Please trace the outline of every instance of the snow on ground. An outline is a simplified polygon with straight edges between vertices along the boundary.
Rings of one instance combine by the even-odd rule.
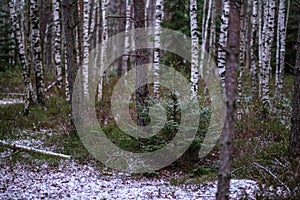
[[[94,168],[92,164],[88,164],[82,165],[72,160],[62,160],[58,166],[51,166],[45,161],[38,161],[34,160],[30,165],[19,162],[8,164],[5,160],[15,153],[9,149],[0,153],[0,199],[118,199],[146,199],[184,199],[188,200],[193,199],[215,199],[217,182],[209,182],[201,184],[184,184],[177,186],[170,184],[170,180],[182,176],[181,174],[170,172],[166,172],[158,178],[139,178],[125,173],[117,172],[106,169],[99,170]],[[45,137],[53,134],[51,130],[42,130],[38,132],[23,131],[23,138],[9,142],[21,145],[57,152],[60,151],[53,146],[49,147],[44,145]],[[254,194],[258,189],[256,181],[232,179],[231,184],[231,199],[240,199],[244,197],[247,199],[255,199]],[[24,154],[25,157],[29,154]]]
[[[212,182],[201,184],[185,184],[178,186],[171,185],[168,177],[152,178],[138,178],[124,173],[105,170],[98,170],[90,165],[81,165],[73,161],[62,160],[57,167],[50,166],[45,162],[39,164],[33,165],[22,164],[18,162],[12,165],[0,162],[0,199],[188,199],[214,199],[216,191],[216,182]],[[258,189],[256,182],[248,180],[235,180],[231,181],[231,199],[240,199],[247,196],[247,199],[255,199],[253,196],[254,191]]]

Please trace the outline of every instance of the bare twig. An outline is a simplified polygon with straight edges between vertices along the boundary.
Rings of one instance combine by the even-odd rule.
[[[288,186],[284,183],[273,173],[268,169],[265,167],[255,162],[252,164],[262,169],[268,173],[274,178],[282,185],[284,186],[289,193],[291,193],[291,192]]]
[[[57,81],[55,81],[49,85],[44,91],[45,92],[47,92],[57,84]]]

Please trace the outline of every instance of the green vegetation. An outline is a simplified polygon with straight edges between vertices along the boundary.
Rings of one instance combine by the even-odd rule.
[[[287,90],[287,103],[281,102],[282,106],[277,108],[277,115],[272,115],[267,119],[262,119],[260,107],[256,102],[251,108],[246,101],[242,102],[244,107],[249,107],[248,112],[244,114],[242,120],[236,121],[235,140],[235,150],[232,176],[235,178],[246,178],[258,181],[269,186],[282,186],[281,181],[284,183],[292,190],[296,187],[299,176],[295,176],[294,172],[299,168],[299,163],[290,158],[287,149],[290,131],[289,128],[289,116],[290,112],[288,112],[290,95]],[[45,147],[55,146],[55,152],[71,155],[77,160],[83,163],[94,159],[85,148],[77,134],[68,132],[69,120],[68,116],[69,112],[69,106],[62,96],[54,95],[46,101],[46,107],[32,105],[29,116],[25,117],[22,114],[23,104],[1,105],[0,110],[0,140],[14,141],[29,138],[43,141]],[[117,127],[110,113],[110,98],[112,86],[116,83],[117,79],[112,78],[105,86],[105,99],[96,105],[97,115],[99,120],[103,126],[103,130],[112,141],[120,147],[126,150],[134,152],[139,152],[154,151],[163,147],[168,143],[176,133],[180,119],[180,112],[183,107],[180,107],[176,99],[171,95],[164,97],[168,100],[165,106],[167,113],[167,121],[162,131],[157,135],[145,140],[137,139],[127,135]],[[173,185],[184,183],[197,183],[209,180],[215,180],[217,176],[218,146],[204,159],[198,159],[198,152],[206,132],[210,118],[211,112],[209,108],[209,101],[206,99],[199,101],[202,107],[199,127],[197,137],[185,154],[173,164],[167,167],[168,170],[184,171],[185,175],[183,178],[174,178],[170,181]],[[32,153],[30,154],[17,151],[5,158],[5,162],[24,162],[30,164],[46,161],[54,165],[59,164],[59,159]],[[0,74],[3,77],[2,82],[18,82],[18,79],[10,79],[11,77]],[[288,89],[292,83],[292,76],[286,75],[286,82]],[[130,108],[135,110],[135,105],[132,101]],[[250,91],[246,88],[251,84],[244,84],[245,91]],[[52,134],[42,133],[43,130],[52,132]],[[160,174],[147,174],[152,177]],[[18,72],[13,70],[10,74],[14,74]],[[0,147],[2,153],[6,148]],[[155,103],[154,100],[149,100],[149,103]],[[103,166],[97,161],[97,166]],[[246,75],[245,82],[249,81]],[[266,169],[264,169],[258,166],[262,166]]]

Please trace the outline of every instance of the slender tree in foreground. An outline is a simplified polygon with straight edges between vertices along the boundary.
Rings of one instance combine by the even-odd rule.
[[[295,79],[294,80],[294,89],[292,107],[293,109],[291,123],[292,124],[291,129],[290,150],[291,153],[296,156],[300,156],[300,19],[299,21],[298,30],[297,47],[296,60],[296,64],[294,70]]]
[[[228,29],[228,38],[226,51],[226,70],[225,79],[226,101],[226,113],[225,124],[224,124],[221,142],[220,159],[218,178],[218,183],[217,200],[222,200],[229,199],[229,192],[231,173],[231,166],[233,151],[233,144],[234,122],[234,105],[236,97],[237,72],[239,55],[240,35],[240,17],[241,0],[231,0],[230,3],[229,26]]]
[[[73,89],[77,72],[78,71],[77,58],[75,44],[75,27],[74,18],[73,14],[75,9],[76,4],[75,6],[72,2],[72,0],[63,0],[62,2],[64,25],[66,44],[66,50],[67,70],[69,87],[70,97],[70,102],[72,102],[72,97]],[[75,126],[74,121],[72,114],[72,103],[71,104],[71,113],[70,118],[71,126],[71,130],[75,130]]]

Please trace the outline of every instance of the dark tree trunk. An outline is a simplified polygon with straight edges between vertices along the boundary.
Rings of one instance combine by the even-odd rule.
[[[147,118],[146,114],[148,113],[146,99],[147,101],[148,93],[148,88],[147,84],[141,84],[143,83],[147,83],[147,68],[140,66],[147,63],[148,55],[147,50],[145,49],[139,49],[135,51],[137,55],[136,62],[136,85],[140,85],[136,91],[136,96],[137,118],[137,123],[139,126],[143,126],[147,125]],[[145,1],[143,0],[134,0],[134,8],[135,28],[141,28],[145,27]],[[145,46],[145,39],[141,34],[137,34],[135,42],[136,42],[137,46],[141,46],[139,47]]]
[[[291,153],[296,156],[300,156],[300,19],[299,21],[297,45],[296,63],[294,71],[295,75],[294,82],[294,89],[292,107],[293,109],[291,123],[292,124],[291,129],[290,150]]]
[[[124,0],[121,0],[119,4],[119,14],[120,16],[124,16],[126,15],[125,10],[126,12],[126,5]],[[119,21],[119,25],[118,23],[119,28],[118,33],[123,32],[125,31],[126,19],[127,18],[121,18]],[[117,70],[118,76],[122,76],[123,70],[123,59],[121,56],[118,60],[118,66]],[[120,48],[124,49],[124,45],[123,45],[118,48]],[[121,44],[121,42],[118,43]],[[122,44],[124,44],[123,42]]]
[[[66,51],[67,69],[68,69],[66,73],[68,74],[69,89],[70,95],[70,102],[72,102],[72,97],[73,89],[76,76],[78,69],[77,59],[76,55],[75,38],[75,27],[74,18],[73,14],[77,8],[77,4],[75,3],[71,0],[63,0],[62,3],[63,12],[64,26],[66,42]],[[71,113],[70,117],[71,125],[71,131],[75,130],[74,119],[73,121],[72,110],[72,103],[71,104]]]
[[[241,0],[230,0],[230,14],[229,18],[228,39],[227,45],[226,66],[225,82],[226,94],[226,116],[225,123],[223,129],[223,133],[221,141],[220,160],[219,172],[218,177],[218,186],[217,199],[220,200],[229,199],[229,192],[231,173],[231,166],[233,150],[233,144],[234,122],[234,106],[236,97],[236,93],[237,71],[239,55],[240,33],[240,20],[239,18],[240,14]]]

